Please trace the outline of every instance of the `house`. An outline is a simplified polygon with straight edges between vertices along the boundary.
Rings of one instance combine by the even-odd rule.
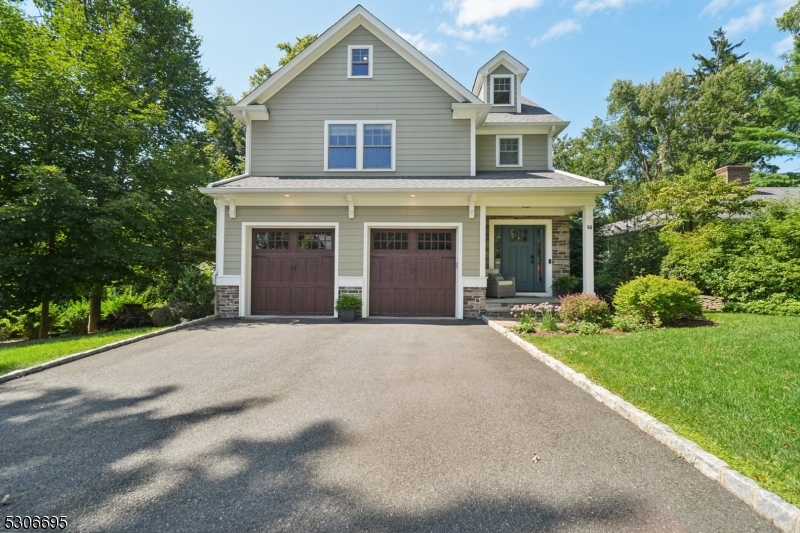
[[[218,311],[224,316],[319,314],[334,316],[335,297],[347,293],[362,297],[362,316],[478,317],[490,303],[486,301],[487,268],[498,267],[505,276],[515,276],[518,296],[551,297],[553,278],[569,272],[568,215],[582,211],[584,222],[584,290],[593,293],[592,239],[595,199],[610,189],[604,183],[553,169],[552,141],[569,124],[522,95],[528,68],[506,52],[500,52],[479,69],[471,92],[365,9],[359,5],[229,111],[246,125],[246,174],[207,185],[202,192],[213,197],[217,208],[216,290]]]
[[[656,230],[662,228],[668,220],[663,216],[653,212],[649,212],[639,216],[611,223],[599,228],[598,233],[603,236],[614,237],[644,230]],[[756,187],[756,192],[747,199],[751,201],[765,201],[770,202],[800,199],[800,187]],[[722,177],[726,183],[737,183],[741,185],[750,185],[751,167],[740,165],[726,165],[715,170],[716,174]],[[732,215],[731,218],[739,218],[739,215]]]

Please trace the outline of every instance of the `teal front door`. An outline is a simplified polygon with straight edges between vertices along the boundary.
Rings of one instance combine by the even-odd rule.
[[[546,292],[545,269],[545,226],[534,225],[528,226],[515,226],[503,226],[502,237],[502,255],[501,272],[505,278],[513,276],[516,281],[516,292]]]

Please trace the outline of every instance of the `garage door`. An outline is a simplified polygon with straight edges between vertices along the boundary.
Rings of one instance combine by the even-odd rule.
[[[455,230],[372,230],[371,239],[369,310],[370,315],[415,316],[455,316],[456,269]]]
[[[256,315],[289,314],[332,314],[334,309],[334,229],[254,229],[252,251],[251,312]]]

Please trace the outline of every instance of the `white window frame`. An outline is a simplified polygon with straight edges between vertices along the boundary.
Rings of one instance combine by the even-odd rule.
[[[347,78],[352,79],[371,79],[373,76],[373,66],[374,62],[373,45],[348,45],[347,52]],[[352,51],[355,49],[369,49],[368,56],[369,58],[368,63],[368,75],[352,75]]]
[[[324,120],[324,171],[329,172],[395,172],[396,158],[396,120]],[[365,124],[378,124],[385,125],[387,124],[392,126],[391,167],[385,169],[365,168],[363,166],[364,137],[363,132]],[[356,168],[343,169],[335,168],[333,169],[329,168],[329,125],[356,125]]]
[[[503,167],[523,167],[523,135],[496,135],[496,167],[500,168]],[[518,139],[518,164],[500,164],[500,139]]]
[[[490,75],[490,102],[493,106],[506,107],[516,107],[516,93],[515,86],[514,75],[510,74],[504,74],[500,75]],[[494,80],[500,78],[509,79],[510,91],[510,103],[506,104],[494,104]]]

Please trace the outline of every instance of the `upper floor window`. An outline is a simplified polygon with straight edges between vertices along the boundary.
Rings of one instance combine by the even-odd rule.
[[[514,105],[513,75],[493,75],[491,78],[491,103],[494,105]]]
[[[497,136],[496,141],[496,167],[517,167],[522,166],[522,135],[508,135],[506,136]]]
[[[325,121],[325,170],[344,171],[393,171],[395,167],[395,120],[370,120],[368,121]]]
[[[373,49],[373,45],[348,45],[348,67],[347,74],[348,78],[372,78],[373,66],[373,60],[372,55]]]

